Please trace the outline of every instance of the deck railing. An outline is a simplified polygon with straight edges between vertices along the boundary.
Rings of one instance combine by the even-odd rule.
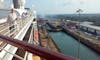
[[[10,27],[9,24],[7,22],[3,23],[0,24],[0,34],[7,36],[14,37],[15,37],[18,32],[22,29],[29,20],[29,19],[26,18],[25,20],[19,19],[12,21],[16,24],[11,24],[14,25],[14,29],[13,27],[10,31],[9,28]],[[1,41],[0,42],[0,47],[2,47],[2,46],[7,44]]]
[[[48,60],[79,60],[75,58],[72,58],[74,57],[64,55],[60,53],[54,52],[45,48],[44,48],[37,46],[36,46],[32,44],[30,44],[26,42],[15,39],[13,39],[13,38],[1,35],[0,36],[0,40],[1,40],[7,43],[22,49],[24,49],[24,50],[37,55],[44,58]]]
[[[21,38],[22,41],[22,37],[19,37],[20,35],[19,34],[24,35],[24,34],[21,34],[22,33],[22,30],[25,32],[28,29],[26,28],[28,26],[33,22],[31,22],[33,17],[33,16],[29,16],[29,17],[25,18],[25,20],[22,20],[22,19],[17,19],[17,20],[15,20],[13,22],[15,22],[15,24],[12,25],[15,25],[15,27],[13,29],[9,30],[9,27],[10,27],[9,24],[6,22],[5,23],[2,23],[0,24],[0,34],[5,35],[5,36],[8,36],[13,38],[19,38],[20,39]],[[10,55],[13,55],[15,57],[19,58],[21,60],[25,59],[15,54],[13,54],[14,52],[10,52],[11,50],[10,50],[10,46],[12,48],[11,45],[3,41],[0,41],[0,60],[5,60],[3,58],[5,58],[5,55],[10,54]],[[24,30],[23,29],[24,29]],[[15,51],[15,50],[14,50]],[[2,56],[1,56],[2,55]]]

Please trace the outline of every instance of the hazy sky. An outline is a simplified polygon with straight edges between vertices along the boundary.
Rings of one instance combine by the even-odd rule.
[[[62,14],[71,13],[75,13],[75,11],[79,8],[81,8],[84,12],[85,13],[100,13],[100,6],[99,8],[100,4],[100,0],[25,0],[27,1],[26,6],[31,6],[32,4],[36,6],[35,7],[38,13],[43,14]]]
[[[26,7],[32,7],[32,5],[34,5],[36,10],[38,14],[62,14],[71,13],[75,13],[76,10],[80,8],[81,9],[85,12],[82,13],[100,13],[100,6],[99,8],[100,4],[100,0],[26,0]]]

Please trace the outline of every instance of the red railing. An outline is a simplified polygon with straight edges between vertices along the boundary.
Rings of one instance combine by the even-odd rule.
[[[39,56],[48,60],[79,60],[73,57],[69,56],[67,56],[65,55],[60,53],[54,52],[45,48],[44,48],[37,46],[36,46],[32,44],[30,44],[26,42],[17,40],[18,39],[14,39],[6,36],[0,35],[0,40],[1,40],[7,43],[17,47],[25,50],[26,51],[28,51]]]

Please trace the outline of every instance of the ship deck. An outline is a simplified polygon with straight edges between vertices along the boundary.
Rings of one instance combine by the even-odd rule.
[[[13,21],[15,23],[13,24],[15,27],[11,29],[13,30],[9,30],[9,26],[10,27],[8,23],[6,22],[0,24],[0,34],[3,35],[11,37],[16,39],[23,40],[23,38],[30,26],[32,22],[33,18],[33,16],[28,15],[26,19],[25,17],[25,20],[19,19],[17,19]],[[4,59],[8,60],[7,59],[6,57],[10,56],[13,57],[12,54],[14,54],[17,50],[17,48],[10,45],[2,41],[0,41],[0,59],[6,60]],[[15,50],[14,51],[14,49],[15,49]],[[10,58],[9,57],[9,59],[10,59]],[[11,57],[11,59],[12,59],[12,58]]]

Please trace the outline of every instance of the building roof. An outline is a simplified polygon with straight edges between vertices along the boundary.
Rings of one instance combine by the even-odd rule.
[[[95,29],[100,31],[100,26],[89,25],[87,24],[88,25],[82,24],[79,25],[84,26],[90,28]]]

